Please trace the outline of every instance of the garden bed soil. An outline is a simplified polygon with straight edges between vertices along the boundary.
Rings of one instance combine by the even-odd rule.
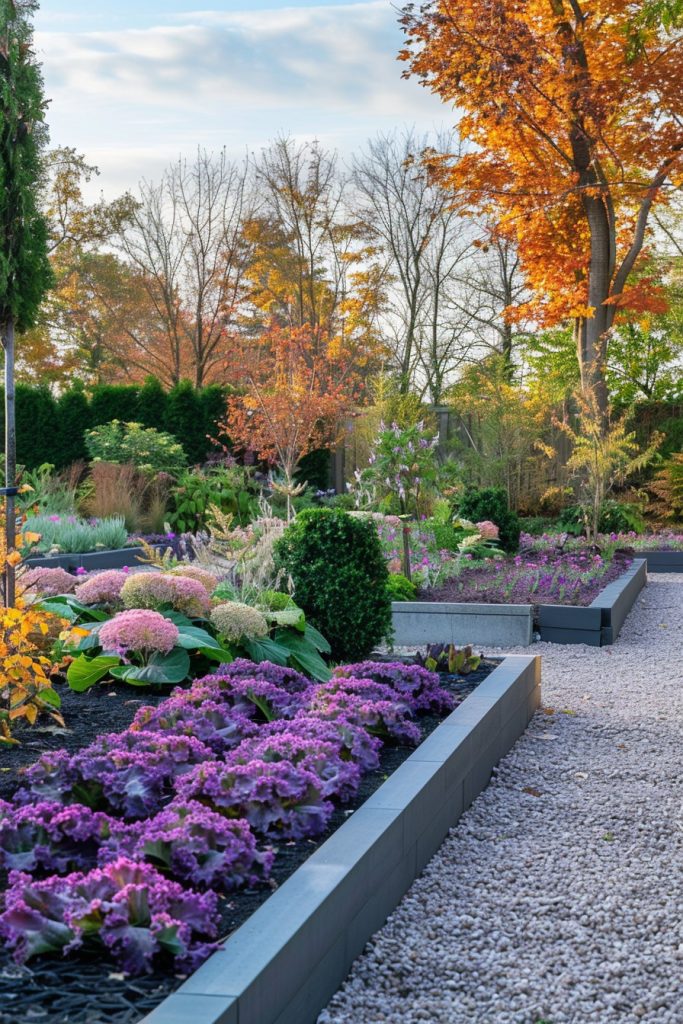
[[[159,972],[140,978],[125,978],[105,959],[80,955],[72,958],[41,957],[18,967],[4,951],[0,951],[0,1024],[129,1024],[140,1020],[181,984],[184,978]],[[17,771],[33,763],[44,750],[65,749],[73,753],[106,732],[126,729],[140,705],[160,703],[169,693],[150,688],[140,689],[118,684],[96,686],[86,694],[78,694],[58,684],[67,731],[51,725],[32,730],[19,728],[20,747],[0,748],[0,798],[8,799],[17,787]],[[300,843],[286,842],[278,846],[269,884],[232,893],[223,898],[221,935],[225,938],[237,928],[320,846],[366,801],[416,749],[408,746],[385,746],[381,752],[379,769],[363,776],[357,798],[336,810],[325,833],[315,839]],[[500,659],[484,659],[477,670],[464,677],[441,675],[442,685],[462,701],[498,666]],[[446,715],[429,714],[418,717],[423,741],[437,728]]]

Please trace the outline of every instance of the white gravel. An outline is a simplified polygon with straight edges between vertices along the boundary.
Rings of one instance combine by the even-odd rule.
[[[531,649],[543,656],[543,709],[496,772],[491,784],[462,819],[384,927],[368,945],[343,986],[319,1018],[319,1024],[473,1024],[683,1024],[683,931],[681,926],[683,857],[683,575],[651,575],[616,645],[602,649],[539,643]]]

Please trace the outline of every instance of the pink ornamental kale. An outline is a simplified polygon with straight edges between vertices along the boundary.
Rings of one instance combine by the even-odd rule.
[[[124,657],[131,652],[140,654],[146,659],[155,653],[168,654],[178,642],[179,630],[175,624],[157,612],[137,609],[119,613],[103,625],[99,631],[98,638],[103,650],[108,653],[116,653]]]
[[[145,860],[183,882],[204,889],[230,891],[244,885],[255,885],[268,877],[274,856],[272,851],[258,852],[255,838],[248,823],[240,819],[229,819],[197,802],[176,801],[152,819],[125,826],[125,832],[115,835],[102,847],[100,858],[102,862],[114,859],[122,853],[136,860]]]
[[[134,819],[147,817],[159,811],[172,794],[175,779],[193,766],[213,759],[212,751],[194,738],[161,733],[124,733],[107,735],[71,757],[64,750],[45,754],[27,770],[24,777],[25,783],[14,798],[21,803],[28,803],[36,799],[52,800],[65,804],[80,803],[94,810],[102,810],[114,815]]]
[[[398,662],[380,662],[367,661],[360,663],[340,666],[333,671],[336,678],[369,679],[388,687],[394,692],[396,698],[410,707],[413,712],[424,711],[448,711],[454,707],[455,701],[451,694],[441,686],[438,674],[420,666]]]
[[[184,696],[188,702],[199,706],[207,700],[228,704],[235,710],[249,717],[253,715],[255,708],[259,719],[269,721],[279,717],[291,717],[303,706],[301,697],[297,694],[293,694],[269,682],[259,679],[256,674],[251,678],[234,678],[218,675],[210,675],[196,680],[188,690],[178,688],[173,692],[173,696]]]
[[[128,577],[127,573],[120,570],[109,570],[94,574],[76,587],[75,594],[76,598],[82,603],[88,605],[103,605],[112,606],[121,605],[121,590]]]
[[[207,700],[198,705],[188,703],[183,693],[166,699],[156,707],[143,707],[136,714],[130,729],[132,733],[151,731],[179,735],[192,736],[209,747],[216,755],[221,756],[245,739],[258,733],[258,726],[242,711],[237,711],[228,704]],[[249,710],[253,716],[256,712],[256,706],[251,704]]]
[[[308,715],[306,711],[301,711],[293,719],[274,721],[262,727],[260,734],[263,737],[292,733],[338,745],[342,758],[357,763],[362,773],[375,770],[379,765],[379,753],[383,744],[377,736],[372,736],[364,729],[341,718],[326,720]]]
[[[237,659],[230,664],[220,665],[217,671],[217,675],[235,679],[254,678],[274,685],[292,694],[303,692],[310,684],[310,680],[301,673],[292,668],[278,665],[267,661],[256,664],[246,659]]]
[[[252,761],[245,765],[228,765],[215,762],[198,766],[177,782],[178,797],[185,800],[199,800],[233,818],[245,818],[256,832],[267,836],[280,835],[286,838],[299,839],[320,834],[325,828],[333,811],[333,805],[323,797],[321,780],[317,775],[288,761],[269,763],[261,761]]]
[[[5,900],[5,911],[0,917],[0,930],[19,963],[42,953],[70,952],[83,947],[103,946],[127,974],[138,975],[152,971],[158,962],[171,961],[177,971],[193,971],[216,948],[214,943],[204,941],[216,938],[218,926],[217,897],[212,893],[199,894],[167,880],[152,867],[121,858],[100,869],[35,882],[26,874],[12,872]]]
[[[421,738],[420,728],[410,718],[410,710],[405,704],[397,703],[393,694],[381,696],[387,688],[369,681],[349,680],[343,688],[339,685],[343,680],[335,679],[330,682],[311,687],[307,695],[307,715],[333,721],[340,720],[362,728],[382,738],[390,738],[399,743],[418,744]]]
[[[253,760],[271,763],[287,761],[317,775],[322,785],[321,792],[324,797],[336,797],[344,802],[355,795],[360,783],[361,773],[357,765],[341,758],[341,747],[339,742],[326,742],[290,729],[279,734],[244,740],[228,757],[228,764],[247,764]]]
[[[8,871],[15,870],[28,872],[51,871],[61,874],[95,865],[99,847],[111,834],[115,822],[106,815],[77,804],[65,807],[58,803],[44,801],[21,807],[0,802],[0,868]]]

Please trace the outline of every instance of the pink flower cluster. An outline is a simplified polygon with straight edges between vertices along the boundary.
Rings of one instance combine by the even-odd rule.
[[[499,527],[491,521],[482,521],[475,524],[479,533],[484,540],[498,540],[499,536]]]
[[[76,587],[75,594],[77,600],[87,605],[116,605],[121,603],[121,591],[129,575],[121,570],[108,570],[93,575]]]
[[[24,588],[33,590],[45,597],[51,597],[60,594],[72,593],[76,584],[76,578],[65,570],[60,568],[36,567],[27,571],[21,578],[21,582]]]
[[[99,640],[104,652],[125,655],[132,651],[148,655],[155,652],[166,654],[170,652],[176,644],[179,636],[179,631],[176,625],[158,612],[140,609],[134,609],[119,613],[103,625],[99,631]]]
[[[126,608],[144,608],[154,610],[167,606],[190,617],[201,617],[208,613],[210,606],[210,597],[205,587],[198,580],[183,576],[157,572],[133,574],[128,577],[121,591],[121,597]]]

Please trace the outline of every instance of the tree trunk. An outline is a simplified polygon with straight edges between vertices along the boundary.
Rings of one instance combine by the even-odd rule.
[[[6,495],[5,502],[6,524],[5,523],[7,555],[14,549],[16,540],[16,518],[14,489],[16,485],[16,439],[14,363],[15,365],[14,323],[10,316],[5,325],[3,343],[5,354],[5,457]],[[7,561],[5,567],[5,607],[13,607],[15,600],[15,568]]]
[[[593,316],[578,318],[575,323],[575,338],[580,369],[582,390],[595,407],[601,421],[601,430],[605,431],[608,420],[608,393],[605,373],[607,357],[607,339],[613,316],[613,309],[605,304],[610,296],[615,259],[609,215],[605,199],[601,196],[584,195],[583,200],[590,233],[590,262],[588,272],[588,304],[593,310]],[[586,186],[593,184],[591,174],[582,175]]]

